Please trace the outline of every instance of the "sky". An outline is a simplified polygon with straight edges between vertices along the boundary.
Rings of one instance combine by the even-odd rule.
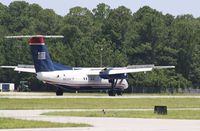
[[[167,14],[168,13],[174,15],[174,16],[186,14],[191,14],[195,17],[200,17],[200,0],[23,0],[31,4],[33,3],[37,3],[38,4],[42,7],[44,8],[48,8],[52,9],[58,14],[63,16],[66,15],[69,11],[69,9],[74,7],[77,6],[85,7],[91,10],[96,7],[99,3],[104,3],[110,6],[112,9],[120,6],[124,6],[130,9],[131,9],[132,12],[135,12],[140,8],[146,5],[163,13],[163,14]],[[0,2],[4,4],[4,5],[8,5],[15,0],[0,0]]]

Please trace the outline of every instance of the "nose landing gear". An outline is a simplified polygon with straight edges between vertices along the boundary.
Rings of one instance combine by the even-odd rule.
[[[57,88],[56,93],[57,96],[63,96],[63,90],[61,88]]]
[[[108,95],[111,96],[116,96],[116,94],[120,96],[122,96],[122,91],[120,90],[116,90],[115,88],[118,81],[118,79],[110,79],[109,81],[111,84],[111,88],[108,92]]]

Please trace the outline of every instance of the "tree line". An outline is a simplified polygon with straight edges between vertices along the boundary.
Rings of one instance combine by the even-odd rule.
[[[189,88],[200,88],[200,18],[195,18],[191,15],[174,16],[169,14],[164,14],[147,6],[142,7],[136,12],[131,12],[131,10],[123,6],[113,9],[108,5],[101,3],[91,10],[78,6],[70,9],[69,13],[64,16],[57,15],[52,9],[44,9],[36,4],[32,4],[22,1],[16,1],[7,6],[0,3],[0,65],[34,64],[32,62],[29,46],[26,39],[14,40],[3,39],[7,35],[31,35],[35,34],[52,35],[64,35],[64,39],[60,40],[55,40],[51,39],[46,40],[50,55],[53,61],[72,66],[81,67],[98,67],[101,65],[104,67],[115,67],[140,64],[173,65],[177,68],[170,70],[156,70],[152,72],[145,73],[137,73],[129,75],[129,87],[128,91],[134,90],[136,92],[165,92],[171,90],[177,92]],[[13,82],[18,85],[20,80],[28,80],[33,90],[42,90],[41,83],[37,81],[34,75],[23,73],[19,74],[10,70],[0,69],[0,82]]]

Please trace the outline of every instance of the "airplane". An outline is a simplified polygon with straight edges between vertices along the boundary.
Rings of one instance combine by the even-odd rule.
[[[6,36],[5,38],[17,39],[20,38],[28,38],[32,56],[32,58],[34,65],[29,65],[7,66],[0,66],[2,68],[12,68],[16,71],[21,72],[35,73],[37,78],[38,79],[43,82],[57,87],[56,94],[58,96],[63,96],[63,90],[68,89],[77,91],[84,90],[90,91],[93,90],[104,90],[108,91],[109,96],[121,95],[124,90],[128,88],[128,83],[127,81],[128,75],[126,74],[131,73],[146,72],[151,71],[154,69],[158,69],[175,68],[175,66],[165,66],[143,65],[136,65],[124,67],[93,67],[89,68],[79,67],[73,67],[53,62],[50,57],[47,47],[45,44],[45,38],[62,38],[65,36],[58,36],[52,35],[54,36],[38,35],[24,35],[20,36]]]

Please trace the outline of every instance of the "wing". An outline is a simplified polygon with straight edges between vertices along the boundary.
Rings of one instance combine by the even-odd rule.
[[[32,73],[36,73],[35,69],[33,65],[19,65],[17,66],[0,66],[0,68],[5,68],[14,69],[14,71],[23,72]]]
[[[175,66],[162,66],[146,65],[131,65],[133,66],[121,67],[112,67],[104,68],[102,71],[102,68],[100,68],[92,69],[88,70],[88,75],[99,75],[100,73],[104,73],[108,75],[123,74],[128,73],[132,73],[145,72],[152,71],[154,69],[162,69],[175,68]]]

